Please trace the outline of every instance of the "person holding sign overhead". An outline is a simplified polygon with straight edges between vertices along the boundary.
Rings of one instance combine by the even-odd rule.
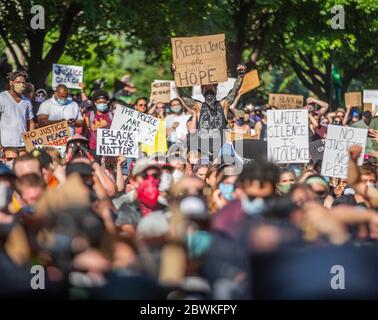
[[[38,113],[38,123],[40,127],[50,125],[64,120],[68,120],[69,127],[72,135],[76,134],[74,133],[75,127],[82,127],[83,120],[78,104],[69,97],[69,91],[66,86],[61,84],[57,86],[53,97],[43,102],[40,106]]]
[[[216,100],[217,90],[217,84],[209,84],[201,86],[201,92],[205,99],[203,103],[190,97],[185,95],[181,87],[177,87],[177,90],[180,97],[186,104],[189,107],[195,111],[198,119],[198,133],[200,139],[209,139],[209,149],[208,151],[210,156],[216,156],[217,151],[211,142],[220,138],[221,147],[223,143],[223,133],[227,126],[227,115],[229,108],[235,100],[242,83],[246,69],[246,65],[238,65],[236,70],[238,74],[234,86],[227,96],[220,101]],[[172,63],[172,72],[175,72],[176,66]]]

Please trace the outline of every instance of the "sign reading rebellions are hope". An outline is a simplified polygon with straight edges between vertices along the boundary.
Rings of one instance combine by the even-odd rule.
[[[25,145],[26,150],[30,151],[39,146],[66,146],[67,140],[70,135],[70,130],[67,121],[63,121],[58,123],[33,130],[26,132],[22,135]]]
[[[225,34],[216,34],[207,36],[171,38],[173,61],[176,67],[174,74],[176,86],[181,87],[219,83],[227,81],[227,70],[226,55]]]

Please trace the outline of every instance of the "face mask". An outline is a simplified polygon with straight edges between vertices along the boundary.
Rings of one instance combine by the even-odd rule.
[[[108,106],[106,103],[98,103],[100,104],[96,104],[96,108],[98,111],[103,112],[106,110],[107,110]]]
[[[219,185],[219,189],[223,197],[228,201],[232,201],[233,199],[234,185],[232,184],[228,184],[220,183]]]
[[[242,208],[246,214],[251,215],[260,215],[263,211],[265,208],[265,202],[263,198],[256,198],[252,200],[251,201],[248,197],[244,197],[241,202]]]
[[[35,101],[39,103],[41,103],[45,101],[47,99],[43,96],[37,96],[36,98],[35,96]]]
[[[291,184],[280,184],[279,183],[278,188],[280,192],[280,193],[285,195],[288,194],[291,189],[293,185]]]
[[[35,213],[35,209],[34,206],[26,206],[22,207],[22,209],[23,213],[31,215]]]
[[[236,118],[236,124],[240,126],[242,126],[244,123],[244,119],[242,119],[238,118],[237,120]]]
[[[181,105],[176,105],[178,106],[174,106],[171,108],[172,112],[176,113],[180,113],[182,109]]]
[[[13,86],[13,90],[18,94],[22,94],[24,92],[25,88],[25,84],[19,83],[15,83]]]
[[[215,103],[216,99],[216,96],[214,92],[212,91],[206,91],[205,95],[205,99],[206,103],[207,103],[211,106]]]
[[[13,161],[8,161],[4,164],[10,169],[13,170],[14,161],[12,160]]]
[[[174,182],[176,182],[182,178],[184,174],[181,172],[177,170],[174,170],[172,174],[172,175]]]
[[[170,187],[172,185],[173,179],[172,175],[166,172],[165,172],[163,173],[162,173],[159,186],[159,191],[164,192],[166,192]]]
[[[56,100],[58,103],[58,104],[62,105],[62,106],[66,104],[67,99],[64,99],[56,98]]]
[[[187,235],[187,241],[188,253],[190,258],[194,258],[202,256],[210,247],[212,239],[212,238],[211,234],[205,231],[198,231],[191,234]]]
[[[148,176],[140,185],[137,190],[137,199],[142,203],[151,208],[155,206],[157,203],[159,195],[159,179],[155,178],[152,176]]]

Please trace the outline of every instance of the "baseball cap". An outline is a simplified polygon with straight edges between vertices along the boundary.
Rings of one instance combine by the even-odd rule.
[[[170,228],[167,217],[162,211],[155,211],[142,218],[139,223],[137,227],[137,233],[139,237],[143,238],[147,238],[160,237],[165,235],[169,232]]]
[[[92,96],[92,100],[94,101],[100,98],[104,98],[108,100],[109,100],[109,96],[107,92],[101,89],[99,89],[94,92]]]
[[[245,116],[245,112],[243,110],[240,110],[236,111],[236,117],[239,117],[240,118]]]
[[[135,163],[132,170],[132,176],[134,176],[134,177],[142,173],[146,170],[150,168],[155,168],[159,170],[160,170],[160,168],[157,162],[157,161],[151,159],[145,158],[141,158],[143,159],[138,159]]]
[[[81,176],[90,176],[93,174],[93,170],[91,166],[89,164],[85,163],[79,163],[81,162],[75,163],[69,162],[66,167],[66,176],[68,176],[73,173],[75,172],[79,174]]]
[[[79,134],[76,134],[72,136],[67,139],[67,145],[72,142],[75,141],[80,141],[88,143],[88,139],[83,136]]]
[[[180,203],[180,210],[183,215],[184,216],[190,219],[206,220],[210,218],[206,202],[200,197],[198,196],[188,196],[184,198],[183,198]]]
[[[345,114],[345,110],[342,108],[337,108],[335,112],[336,113],[341,112]]]

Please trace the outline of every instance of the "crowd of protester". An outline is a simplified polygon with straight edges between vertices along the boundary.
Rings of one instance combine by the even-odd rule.
[[[188,143],[190,135],[196,135],[207,122],[199,120],[207,111],[216,110],[218,101],[211,103],[216,87],[204,87],[202,92],[209,110],[198,111],[195,101],[181,93],[168,104],[160,103],[153,104],[145,97],[136,98],[133,105],[118,98],[122,92],[111,98],[106,91],[99,89],[87,95],[83,86],[80,93],[74,94],[65,85],[58,85],[52,96],[28,83],[26,72],[11,72],[9,76],[9,89],[0,93],[0,132],[1,140],[0,193],[0,297],[59,297],[72,299],[227,299],[282,298],[313,298],[338,297],[330,285],[332,264],[346,264],[346,297],[377,297],[377,275],[378,201],[376,152],[378,148],[378,118],[369,111],[362,112],[349,106],[330,110],[328,103],[309,97],[305,106],[309,111],[309,141],[326,139],[328,124],[370,129],[364,164],[357,167],[357,159],[362,150],[356,146],[351,146],[347,180],[324,177],[320,174],[321,161],[304,164],[276,165],[266,161],[265,154],[244,162],[226,163],[214,150],[207,152]],[[96,154],[96,129],[110,128],[117,105],[124,105],[162,120],[167,145],[166,152],[152,153],[140,151],[140,158],[102,157]],[[247,134],[261,141],[267,141],[267,110],[272,109],[269,105],[244,104],[237,91],[240,80],[235,87],[220,104],[224,111],[224,128]],[[71,133],[63,154],[52,146],[26,151],[22,138],[24,132],[63,121],[67,119]],[[36,265],[44,266],[45,276],[44,290],[33,290],[31,268]],[[180,145],[173,152],[170,147]],[[239,68],[241,79],[244,68]]]

